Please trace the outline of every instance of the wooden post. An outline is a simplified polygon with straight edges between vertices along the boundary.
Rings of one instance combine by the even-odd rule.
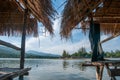
[[[111,80],[116,80],[115,76],[112,75],[111,73],[112,73],[109,67],[109,64],[107,62],[105,65],[108,73],[111,78]],[[116,70],[116,72],[117,72],[117,71]],[[113,72],[113,74],[114,74],[114,73]]]
[[[24,18],[24,23],[22,29],[23,32],[22,33],[21,48],[21,52],[20,61],[20,69],[24,69],[25,55],[25,47],[26,33],[27,21],[27,17],[28,9],[25,9]],[[23,76],[21,76],[23,75],[19,76],[19,80],[23,80]]]
[[[24,69],[24,65],[25,59],[24,60],[25,56],[25,46],[26,34],[27,20],[28,8],[26,8],[26,6],[25,7],[24,12],[25,10],[24,15],[24,23],[22,29],[22,35],[21,46],[21,50],[20,63],[20,69]],[[24,79],[22,74],[20,77],[19,75],[19,80],[23,80]],[[24,0],[25,4],[26,5],[27,4],[27,0]]]
[[[20,69],[23,69],[24,67],[24,63],[25,59],[24,61],[25,53],[25,44],[26,36],[26,32],[27,20],[27,15],[28,11],[29,10],[25,9],[24,18],[24,24],[22,30],[23,31],[22,34],[21,46],[21,50],[20,63]]]
[[[90,23],[90,27],[89,38],[91,44],[92,56],[92,60],[90,61],[94,61],[103,60],[103,52],[102,47],[100,43],[100,24],[99,23],[95,23],[94,25],[93,20],[93,18]]]
[[[104,66],[96,66],[96,76],[97,80],[102,80],[102,78]]]

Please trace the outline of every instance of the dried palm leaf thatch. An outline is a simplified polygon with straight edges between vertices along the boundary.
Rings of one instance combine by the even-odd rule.
[[[55,12],[57,12],[53,9],[51,0],[26,0],[26,2],[25,4],[25,0],[19,0],[20,4],[21,2],[23,6],[24,5],[27,9],[28,8],[30,13],[32,13],[32,15],[40,21],[51,34],[53,34],[52,22],[51,19],[53,19],[54,15]]]
[[[61,24],[61,34],[62,36],[67,38],[71,33],[72,29],[73,29],[79,24],[81,24],[81,27],[84,32],[86,32],[85,28],[89,28],[90,25],[89,24],[90,18],[93,17],[94,21],[94,23],[100,23],[101,29],[101,31],[107,35],[108,34],[114,34],[120,32],[119,28],[120,26],[119,27],[120,19],[120,11],[119,13],[120,7],[120,0],[66,0],[67,2],[63,11],[63,16]]]
[[[102,23],[100,24],[102,33],[104,33],[106,35],[110,34],[113,35],[120,33],[120,23],[116,23],[118,24],[114,23],[115,24],[111,23],[113,24],[109,23],[110,24],[106,23],[108,24],[104,23]]]
[[[86,0],[88,1],[84,0],[67,0],[67,2],[63,11],[63,16],[61,24],[61,35],[64,37],[68,37],[69,36],[72,29],[76,27],[75,26],[79,24],[81,21],[82,20],[92,12],[94,8],[95,8],[99,5],[101,1],[99,0],[93,1],[95,0],[88,0],[90,1]]]
[[[1,4],[0,11],[0,35],[14,36],[21,35],[22,35],[22,29],[24,21],[23,22],[24,18],[24,13],[21,9],[21,12],[18,8],[19,6],[12,0],[0,0],[0,6]],[[30,18],[30,15],[28,15],[27,21],[27,25],[26,34],[29,35],[37,36],[38,34],[37,28],[38,30],[37,20],[34,18]]]

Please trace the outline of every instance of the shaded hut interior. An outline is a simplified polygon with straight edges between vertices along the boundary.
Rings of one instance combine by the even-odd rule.
[[[50,34],[53,34],[52,22],[52,18],[53,19],[56,12],[52,6],[52,4],[51,0],[43,0],[45,1],[41,0],[0,0],[0,6],[1,4],[0,9],[0,35],[3,36],[19,36],[23,37],[21,39],[21,48],[17,47],[14,45],[10,43],[0,40],[0,45],[2,45],[10,47],[21,51],[20,62],[20,69],[22,69],[24,68],[24,64],[25,60],[24,61],[25,55],[25,44],[26,36],[31,35],[35,37],[39,36],[38,35],[38,22],[41,22],[46,29]]]
[[[63,16],[61,26],[61,35],[64,37],[68,37],[70,34],[72,29],[73,29],[79,24],[81,24],[80,28],[81,27],[83,31],[87,31],[84,29],[89,28],[90,24],[91,16],[93,19],[94,23],[98,23],[100,24],[101,32],[102,32],[107,35],[110,34],[115,34],[119,32],[120,30],[120,11],[119,13],[120,7],[120,1],[118,0],[95,0],[97,1],[89,0],[90,1],[86,0],[67,0],[67,2],[63,11]]]
[[[98,58],[102,56],[102,59],[99,60],[104,60],[103,58],[103,54],[104,52],[102,48],[101,43],[105,42],[111,39],[120,35],[120,4],[120,0],[66,0],[66,2],[65,7],[63,11],[63,15],[61,25],[61,32],[60,32],[62,37],[69,38],[69,37],[71,34],[72,30],[76,28],[76,27],[83,30],[84,33],[88,32],[87,30],[89,29],[89,38],[91,45],[92,53],[93,51],[92,58],[93,60],[91,61],[96,61],[100,59]],[[110,35],[112,36],[106,39],[107,40],[100,41],[100,35],[102,34],[106,35]]]

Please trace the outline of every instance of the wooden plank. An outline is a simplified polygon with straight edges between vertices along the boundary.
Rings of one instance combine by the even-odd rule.
[[[30,68],[24,68],[26,69],[22,69],[18,71],[13,72],[6,74],[4,74],[0,76],[0,80],[3,80],[12,79],[18,76],[24,75],[25,74],[30,70],[32,69]]]
[[[30,68],[25,68],[27,69],[22,69],[18,71],[14,72],[10,75],[13,79],[14,78],[18,76],[24,75],[25,74],[30,70],[32,69]]]
[[[10,68],[6,67],[4,68],[0,68],[0,71],[8,72],[12,72],[20,70],[20,68]]]
[[[81,65],[84,66],[92,66],[96,67],[96,76],[97,80],[102,80],[102,78],[104,66],[106,67],[108,75],[111,77],[111,80],[116,80],[115,76],[120,76],[120,60],[107,60],[103,61],[101,61],[91,62],[87,61]],[[111,66],[112,66],[112,67],[111,68]]]
[[[120,66],[120,60],[107,60],[103,61],[97,61],[95,62],[87,61],[84,63],[82,63],[82,66],[102,66],[108,64],[110,66]]]
[[[109,76],[120,76],[120,69],[110,69],[111,75]]]

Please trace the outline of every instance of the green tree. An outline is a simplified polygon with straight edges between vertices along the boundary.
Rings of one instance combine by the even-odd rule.
[[[62,57],[65,58],[69,58],[70,57],[69,53],[64,50],[63,51]]]

